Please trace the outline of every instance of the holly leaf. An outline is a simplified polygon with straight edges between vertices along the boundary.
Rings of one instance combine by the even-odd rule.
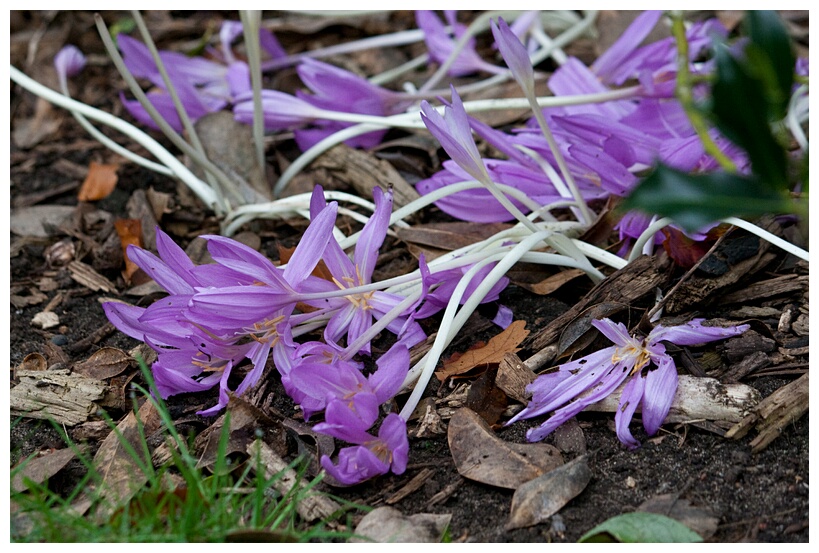
[[[636,187],[622,205],[623,210],[638,209],[645,212],[669,217],[688,231],[695,231],[709,224],[729,216],[755,216],[767,213],[789,212],[791,207],[789,201],[779,192],[766,187],[759,178],[720,172],[692,175],[661,164]]]

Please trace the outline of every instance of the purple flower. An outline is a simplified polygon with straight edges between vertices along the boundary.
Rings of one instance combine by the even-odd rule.
[[[366,378],[362,373],[358,363],[336,359],[329,363],[321,362],[301,362],[295,365],[289,375],[290,382],[306,396],[315,399],[317,404],[339,403],[338,408],[329,408],[325,417],[328,423],[338,423],[344,426],[351,424],[364,430],[370,428],[378,418],[378,406],[392,399],[399,390],[409,369],[409,351],[400,341],[376,361],[378,369]]]
[[[263,91],[263,107],[266,127],[271,130],[310,126],[306,128],[295,128],[295,138],[298,146],[303,151],[308,149],[326,137],[353,124],[344,122],[319,119],[322,110],[377,116],[385,116],[399,112],[403,105],[396,93],[372,84],[365,79],[342,69],[307,57],[297,68],[298,75],[311,93],[297,91],[295,97],[277,91]],[[387,130],[364,134],[344,142],[351,147],[371,148],[379,143]],[[252,96],[246,95],[239,99],[234,110],[237,120],[245,122],[252,121]]]
[[[57,72],[61,87],[66,88],[67,79],[72,77],[82,71],[86,63],[86,59],[79,49],[75,46],[71,45],[65,45],[55,56],[54,61],[54,65]]]
[[[327,291],[352,288],[371,283],[380,247],[385,239],[392,209],[392,192],[383,193],[378,187],[373,192],[376,209],[364,227],[355,249],[354,260],[351,260],[332,237],[327,240],[324,261],[333,278],[333,282],[325,281],[317,282],[314,291]],[[401,296],[381,291],[376,290],[368,292],[307,302],[321,310],[313,315],[331,315],[323,335],[329,343],[335,343],[346,334],[349,345],[372,326],[373,319],[379,319],[405,299]],[[397,335],[403,331],[401,338],[409,348],[423,340],[425,335],[419,325],[413,321],[407,322],[407,312],[389,322],[387,329]],[[311,217],[322,210],[325,202],[322,188],[316,185],[311,202]],[[366,342],[358,352],[370,354],[370,344]]]
[[[349,427],[339,430],[343,433],[345,441],[359,445],[344,448],[339,452],[338,463],[334,465],[328,456],[322,456],[321,465],[330,475],[343,484],[350,485],[356,484],[368,479],[391,471],[395,474],[401,474],[406,470],[409,448],[405,422],[398,414],[390,413],[382,422],[377,438],[366,432]],[[325,422],[315,425],[314,430],[321,432]]]
[[[482,159],[475,143],[463,104],[454,86],[451,85],[452,99],[452,106],[445,106],[443,116],[426,101],[421,102],[421,117],[428,130],[440,143],[443,148],[453,161],[476,180],[484,182],[489,178],[486,172]]]
[[[741,334],[749,328],[748,324],[724,328],[702,326],[703,319],[695,319],[683,325],[668,327],[658,325],[644,338],[631,337],[625,325],[605,319],[592,321],[593,325],[615,345],[562,365],[555,372],[539,376],[527,389],[533,394],[529,405],[506,424],[511,424],[518,420],[530,418],[555,411],[539,428],[527,430],[528,441],[539,441],[588,406],[601,400],[610,394],[622,383],[626,382],[615,417],[618,439],[632,450],[640,445],[629,430],[629,424],[637,406],[642,405],[643,425],[648,435],[655,434],[667,415],[677,388],[677,372],[673,358],[667,354],[662,341],[684,346],[701,344]]]
[[[438,64],[442,64],[451,56],[456,44],[464,34],[466,26],[456,21],[456,12],[452,10],[444,10],[444,15],[451,30],[451,34],[446,30],[446,26],[433,11],[419,10],[415,12],[417,25],[424,33],[424,37],[430,59]],[[450,76],[455,77],[469,75],[479,71],[486,71],[492,73],[497,73],[504,70],[486,62],[477,54],[475,38],[470,38],[465,45],[447,71]]]
[[[520,40],[503,19],[499,17],[497,25],[493,19],[490,25],[499,50],[518,84],[523,88],[527,97],[534,96],[534,70],[527,51]]]
[[[472,265],[468,265],[457,268],[441,271],[432,274],[425,278],[425,284],[433,290],[426,294],[426,300],[417,311],[416,317],[422,319],[430,316],[445,308],[448,304],[457,285],[467,272],[471,269]],[[495,263],[490,263],[481,268],[472,278],[466,287],[459,303],[464,304],[479,286],[494,267]],[[488,292],[481,303],[489,303],[497,300],[501,292],[505,289],[509,282],[508,277],[502,277]]]

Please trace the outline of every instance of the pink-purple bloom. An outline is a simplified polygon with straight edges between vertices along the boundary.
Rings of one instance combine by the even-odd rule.
[[[417,25],[424,33],[424,37],[430,59],[439,64],[443,64],[453,53],[456,45],[466,31],[466,26],[457,22],[455,10],[443,10],[447,26],[443,23],[434,12],[426,10],[419,10],[415,12]],[[447,74],[453,77],[469,75],[481,71],[496,73],[503,71],[503,69],[488,63],[479,56],[476,50],[476,41],[473,37],[468,39],[465,45],[448,69]],[[450,28],[448,32],[446,26]]]
[[[376,437],[352,425],[344,424],[319,423],[313,428],[318,431],[330,434],[356,446],[343,448],[338,454],[338,461],[335,465],[327,455],[321,457],[321,465],[330,475],[343,484],[356,484],[365,480],[391,471],[395,474],[401,474],[406,470],[409,448],[405,421],[398,414],[390,413],[383,421]]]
[[[676,392],[678,379],[676,365],[673,359],[666,351],[663,341],[682,346],[697,345],[739,335],[749,328],[747,324],[728,327],[710,327],[701,325],[704,319],[695,319],[683,325],[667,326],[658,325],[644,338],[631,336],[624,324],[605,319],[592,321],[593,326],[616,344],[559,366],[557,371],[539,376],[526,389],[532,393],[532,399],[525,409],[512,418],[507,424],[553,412],[541,426],[527,431],[528,441],[539,441],[588,406],[605,398],[625,382],[615,420],[617,435],[621,442],[632,449],[641,445],[630,433],[629,425],[637,408],[641,405],[643,426],[649,436],[655,434],[667,416]]]

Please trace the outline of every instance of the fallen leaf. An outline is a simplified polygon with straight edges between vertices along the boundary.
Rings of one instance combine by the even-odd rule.
[[[527,482],[518,487],[513,495],[510,516],[505,528],[509,530],[531,526],[543,522],[556,513],[567,503],[585,489],[591,479],[592,475],[587,463],[586,455],[577,458],[541,476]]]
[[[152,401],[145,401],[136,414],[131,410],[117,426],[116,431],[111,431],[102,443],[93,460],[93,465],[101,477],[100,484],[92,481],[74,504],[76,510],[84,512],[90,504],[90,498],[97,497],[103,499],[95,514],[99,521],[107,521],[117,507],[125,504],[142,488],[148,478],[140,467],[140,463],[150,463],[150,458],[134,459],[133,452],[141,456],[144,449],[141,444],[146,437],[160,428],[161,418]]]
[[[436,377],[442,382],[451,376],[463,374],[479,366],[489,366],[500,363],[506,353],[521,351],[517,346],[528,336],[529,331],[525,329],[526,321],[518,320],[490,340],[485,346],[467,351],[456,360],[452,362],[444,362],[444,367],[435,373]]]
[[[582,536],[579,541],[583,543],[617,542],[626,543],[691,543],[703,541],[702,537],[674,519],[653,513],[633,512],[623,514],[612,518],[605,521]]]
[[[452,517],[452,514],[432,514],[422,513],[406,516],[393,507],[378,507],[364,516],[355,529],[356,537],[350,538],[349,542],[358,543],[374,541],[380,543],[440,543]]]
[[[454,413],[449,423],[448,434],[448,443],[457,470],[464,477],[487,484],[508,489],[514,489],[527,482],[551,471],[563,464],[562,457],[556,448],[548,444],[541,443],[521,444],[507,442],[498,438],[485,421],[471,409],[463,408]]]
[[[211,470],[214,465],[219,454],[245,453],[250,445],[261,435],[266,443],[275,446],[275,454],[285,454],[287,450],[284,428],[256,407],[240,397],[230,395],[226,413],[221,416],[208,428],[197,436],[195,444],[197,451],[201,452],[197,467]],[[220,453],[220,442],[227,413],[229,416],[229,433],[228,442],[224,451]]]
[[[127,284],[130,284],[132,276],[139,270],[139,267],[127,257],[127,249],[130,244],[141,248],[143,246],[142,241],[142,227],[140,219],[117,219],[114,223],[115,228],[120,240],[122,250],[125,263],[125,268],[122,274]]]
[[[27,479],[37,484],[42,484],[47,479],[56,474],[70,462],[75,456],[75,452],[69,448],[54,450],[44,455],[39,456],[28,461],[13,477],[11,481],[11,487],[13,491],[18,492],[25,491],[29,486],[23,481]]]
[[[100,380],[111,378],[120,374],[135,363],[135,360],[127,353],[117,348],[111,347],[104,347],[94,353],[85,361],[75,364],[73,368],[74,372],[79,374]]]
[[[435,223],[420,225],[414,225],[408,228],[397,228],[396,233],[401,240],[423,246],[449,251],[464,247],[486,239],[503,230],[512,227],[506,223],[495,223],[448,222],[444,223]]]
[[[490,368],[482,374],[473,382],[468,391],[465,406],[474,411],[490,425],[495,424],[499,420],[501,415],[506,409],[508,402],[506,394],[495,384],[498,368]]]
[[[694,506],[688,500],[680,498],[674,494],[662,494],[648,499],[638,507],[638,511],[658,514],[672,518],[683,524],[691,530],[695,532],[704,539],[708,539],[716,533],[720,519],[707,509]]]
[[[10,231],[21,236],[30,236],[46,238],[52,235],[54,229],[69,221],[76,210],[75,206],[51,205],[39,205],[12,209],[10,219]]]
[[[551,294],[567,283],[581,276],[585,275],[585,272],[579,269],[567,269],[550,276],[545,279],[533,284],[512,280],[515,284],[524,289],[538,295],[547,295]]]
[[[111,194],[118,182],[117,171],[120,165],[116,164],[101,164],[91,161],[89,166],[88,173],[78,192],[78,201],[96,201],[104,198]]]
[[[44,356],[38,352],[34,352],[26,355],[20,364],[16,369],[16,371],[45,371],[47,368],[47,362]]]
[[[21,119],[16,119],[13,126],[14,128],[11,134],[14,144],[21,149],[28,149],[33,147],[58,130],[62,120],[62,116],[54,109],[50,103],[42,98],[38,98],[35,107],[35,113],[31,118]]]

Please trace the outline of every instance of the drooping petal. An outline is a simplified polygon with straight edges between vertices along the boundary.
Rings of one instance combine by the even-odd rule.
[[[599,320],[593,320],[592,325],[600,331],[607,338],[618,346],[625,346],[633,342],[634,340],[630,335],[626,326],[621,323],[617,323],[607,318]]]
[[[655,343],[661,341],[668,341],[681,346],[697,345],[740,335],[751,327],[747,324],[728,327],[715,327],[703,326],[702,322],[706,319],[698,318],[681,325],[666,327],[658,325],[652,330],[647,339],[648,343]]]
[[[630,431],[629,426],[633,416],[644,394],[645,383],[645,379],[638,373],[628,380],[623,390],[618,408],[615,414],[615,425],[618,438],[621,442],[631,449],[638,447],[640,444],[633,436]]]
[[[370,283],[372,274],[377,260],[379,250],[387,234],[392,207],[392,191],[390,190],[385,194],[381,189],[376,187],[372,190],[376,209],[363,228],[355,249],[354,261],[362,279],[361,284]]]
[[[649,371],[645,378],[645,388],[642,403],[642,416],[644,428],[649,435],[654,435],[662,424],[669,411],[677,389],[678,377],[673,359],[666,355],[657,361],[657,368]]]

